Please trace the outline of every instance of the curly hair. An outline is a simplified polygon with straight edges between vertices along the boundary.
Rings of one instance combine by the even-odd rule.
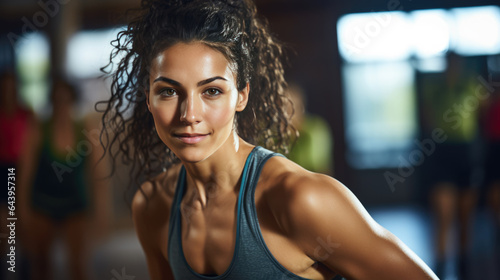
[[[153,118],[147,108],[145,95],[149,89],[149,73],[152,60],[158,53],[179,42],[200,42],[220,52],[225,56],[236,76],[237,89],[242,90],[249,83],[251,91],[246,109],[236,114],[235,125],[238,135],[248,142],[287,154],[290,140],[295,136],[293,127],[290,123],[286,108],[289,101],[284,90],[286,85],[282,61],[284,57],[283,47],[268,30],[267,22],[257,16],[257,10],[252,0],[142,0],[138,15],[112,42],[114,49],[110,56],[110,63],[101,70],[112,76],[111,99],[100,103],[105,105],[103,120],[104,128],[100,139],[106,151],[114,161],[121,152],[124,163],[132,165],[132,173],[137,177],[144,174],[148,178],[177,161],[176,157],[160,139],[155,130]],[[113,72],[113,60],[122,57]]]

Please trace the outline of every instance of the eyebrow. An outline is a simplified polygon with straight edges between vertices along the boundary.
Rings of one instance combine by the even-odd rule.
[[[164,82],[169,83],[175,86],[181,86],[183,85],[179,82],[169,78],[161,76],[161,77],[156,78],[153,82],[154,83],[159,81],[163,81]],[[210,83],[216,80],[222,80],[226,81],[228,80],[220,76],[215,76],[201,81],[197,83],[197,86],[202,86]]]

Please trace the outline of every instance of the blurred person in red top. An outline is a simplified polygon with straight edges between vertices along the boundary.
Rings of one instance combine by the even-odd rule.
[[[21,151],[28,123],[32,118],[33,114],[19,103],[17,95],[17,79],[14,73],[10,71],[1,74],[0,79],[0,131],[2,132],[0,138],[0,163],[3,168],[11,168],[16,167]],[[6,198],[6,193],[2,192],[0,197],[3,203]]]
[[[17,171],[18,164],[24,143],[26,139],[27,131],[30,124],[33,120],[33,115],[31,111],[23,107],[19,101],[17,87],[17,78],[14,71],[4,71],[0,76],[0,171],[4,178],[3,182],[8,182],[9,169],[16,169],[12,173],[16,174],[14,177],[17,177]],[[6,235],[9,232],[6,221],[9,201],[14,206],[16,206],[17,196],[8,196],[8,188],[5,184],[3,188],[0,192],[0,219],[3,223],[0,227],[0,234]],[[0,242],[0,254],[5,257],[8,242]],[[0,278],[2,278],[2,273],[6,273],[7,269],[3,269],[0,273]],[[6,263],[2,261],[2,266]]]

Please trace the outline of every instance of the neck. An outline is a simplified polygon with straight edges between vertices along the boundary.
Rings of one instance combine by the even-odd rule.
[[[191,194],[192,197],[200,202],[202,207],[206,207],[210,200],[215,200],[219,197],[224,197],[220,194],[226,194],[239,190],[239,185],[246,160],[253,147],[253,146],[247,143],[234,133],[234,137],[230,136],[223,145],[213,154],[208,158],[200,162],[192,163],[183,163],[186,170],[187,195]]]

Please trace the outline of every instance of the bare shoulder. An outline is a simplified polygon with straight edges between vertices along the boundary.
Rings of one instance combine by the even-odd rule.
[[[332,177],[307,171],[289,160],[277,157],[269,160],[264,168],[261,179],[264,179],[263,197],[284,235],[304,251],[303,253],[349,279],[437,279],[425,263],[395,236],[375,222],[352,192],[341,183]]]
[[[176,183],[178,175],[180,169],[180,165],[175,165],[154,178],[143,183],[135,195],[132,202],[132,212],[135,229],[140,243],[146,256],[151,279],[173,279],[172,273],[168,261],[168,236],[170,211],[175,191]]]
[[[173,166],[166,171],[159,174],[152,179],[144,182],[134,195],[132,202],[132,210],[133,216],[137,228],[139,220],[141,224],[148,223],[159,225],[165,222],[168,222],[171,204],[175,193],[177,179],[180,168],[180,164]]]
[[[342,223],[349,220],[353,221],[353,216],[357,216],[355,220],[367,223],[366,228],[376,226],[371,218],[359,201],[347,187],[333,177],[318,173],[311,172],[305,169],[293,162],[283,157],[273,157],[266,164],[262,173],[262,178],[267,182],[264,196],[275,217],[282,226],[285,232],[294,232],[299,228],[321,224],[327,216],[330,223]]]
[[[279,194],[286,198],[286,202],[297,202],[306,203],[312,198],[318,198],[320,201],[315,200],[314,206],[325,197],[329,200],[343,200],[349,197],[351,192],[341,182],[330,176],[319,173],[312,172],[305,169],[288,159],[283,157],[272,157],[265,165],[261,175],[262,179],[268,182],[266,190],[275,194]]]

